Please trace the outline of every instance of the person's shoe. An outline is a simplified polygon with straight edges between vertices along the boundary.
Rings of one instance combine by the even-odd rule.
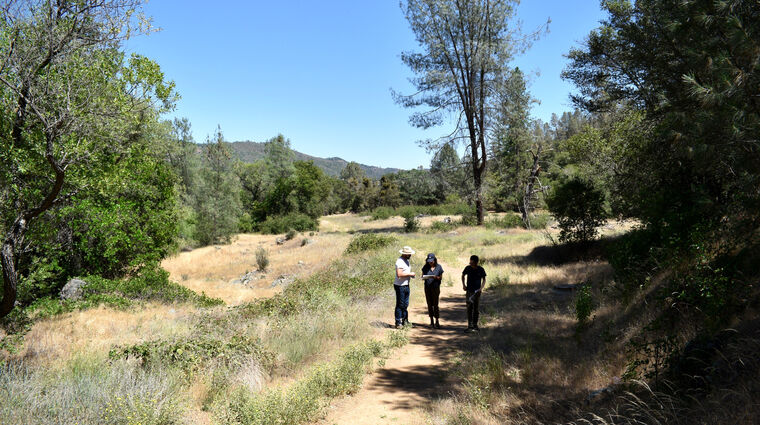
[[[470,333],[474,332],[474,329],[472,327],[468,327],[464,332],[466,333]]]
[[[434,325],[436,329],[441,329],[441,326],[438,320],[436,320],[435,323],[435,325]]]
[[[399,324],[395,324],[394,328],[397,329],[401,329],[401,325]]]
[[[431,318],[430,322],[430,326],[428,327],[432,328],[430,329],[435,328],[435,324],[432,318]]]
[[[479,332],[480,329],[479,328],[476,324],[472,329],[473,329],[473,332]]]

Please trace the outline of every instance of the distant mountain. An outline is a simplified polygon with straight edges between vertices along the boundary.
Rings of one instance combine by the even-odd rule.
[[[228,143],[231,150],[242,162],[251,163],[263,158],[265,154],[265,147],[264,143],[253,142],[249,141],[238,142]],[[348,164],[348,161],[338,157],[325,158],[315,157],[294,150],[296,160],[303,161],[312,161],[327,174],[331,176],[338,176],[343,168]],[[359,164],[367,176],[374,179],[378,179],[384,175],[397,172],[400,169],[392,168],[384,168],[361,164]]]

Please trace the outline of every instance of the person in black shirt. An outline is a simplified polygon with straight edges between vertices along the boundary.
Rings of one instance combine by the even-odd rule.
[[[428,308],[428,312],[430,319],[430,327],[440,329],[439,316],[439,304],[440,286],[443,272],[443,268],[438,264],[437,259],[433,253],[427,255],[426,263],[422,269],[423,276],[430,276],[424,279],[424,290]]]
[[[479,258],[475,255],[470,256],[470,264],[462,271],[462,278],[463,290],[466,291],[466,298],[468,322],[468,327],[466,332],[478,331],[479,307],[479,299],[486,282],[486,273],[482,266],[478,266]]]

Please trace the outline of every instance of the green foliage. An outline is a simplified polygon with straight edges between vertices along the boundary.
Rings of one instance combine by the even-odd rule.
[[[298,213],[293,213],[286,215],[269,217],[263,222],[258,224],[258,231],[265,234],[283,234],[290,230],[293,230],[298,232],[315,231],[319,230],[319,224],[317,220],[304,214]]]
[[[225,145],[224,139],[220,129],[218,128],[213,139],[208,139],[203,151],[202,162],[202,167],[200,171],[200,185],[194,199],[197,216],[196,231],[196,238],[202,246],[218,243],[227,243],[239,229],[239,218],[241,214],[240,191],[240,182],[233,172],[233,163],[230,154]]]
[[[360,386],[363,378],[374,358],[389,349],[402,345],[405,339],[400,332],[395,332],[390,335],[388,342],[369,341],[350,347],[335,361],[318,365],[311,369],[304,378],[284,389],[273,389],[262,393],[254,394],[242,389],[235,392],[225,406],[221,407],[218,415],[224,417],[226,423],[263,424],[284,423],[297,425],[314,421],[322,412],[322,408],[330,399],[355,392]]]
[[[442,221],[433,221],[429,229],[430,232],[447,232],[452,230],[456,228],[458,224],[451,222],[447,223]]]
[[[269,258],[267,250],[261,246],[257,248],[255,255],[256,258],[257,270],[262,271],[266,271],[269,265]]]
[[[346,254],[353,254],[387,247],[396,242],[398,239],[393,236],[376,233],[367,233],[365,234],[361,234],[354,236],[348,245],[345,251]]]
[[[557,220],[561,230],[559,238],[561,242],[587,242],[593,240],[597,234],[597,228],[605,222],[606,214],[604,207],[604,194],[590,182],[577,178],[573,178],[555,188],[551,195],[546,200],[549,209]]]
[[[404,219],[404,231],[408,233],[415,232],[419,230],[419,221],[415,212],[411,209],[401,210],[401,215]]]
[[[295,237],[298,233],[297,231],[293,229],[289,229],[285,234],[285,239],[287,240],[291,240],[295,238]]]
[[[167,341],[162,340],[146,342],[125,347],[117,347],[110,350],[109,355],[110,360],[133,358],[141,360],[143,367],[178,367],[190,376],[210,367],[212,362],[216,366],[239,366],[250,360],[254,359],[266,368],[272,364],[273,358],[272,354],[262,349],[260,341],[252,339],[244,335],[235,335],[228,339],[222,339],[209,335],[195,335],[191,337]]]
[[[524,225],[520,216],[516,214],[512,213],[508,213],[501,216],[496,216],[489,219],[484,222],[486,228],[502,228],[504,229],[521,227]]]
[[[460,222],[461,225],[468,226],[473,226],[477,225],[477,214],[475,210],[471,208],[466,212],[467,213],[462,214]]]
[[[386,288],[393,279],[392,266],[395,254],[391,255],[382,254],[370,256],[354,256],[341,258],[333,262],[326,268],[304,279],[299,279],[287,286],[281,293],[270,298],[244,305],[240,307],[245,317],[256,317],[262,315],[278,317],[284,317],[315,309],[324,309],[330,298],[336,295],[348,297],[355,301],[371,297]]]
[[[575,309],[576,317],[579,326],[585,326],[595,307],[590,284],[583,284],[577,286],[577,292],[575,298]]]
[[[383,220],[387,219],[396,215],[396,211],[393,207],[387,206],[380,206],[371,211],[371,220]]]

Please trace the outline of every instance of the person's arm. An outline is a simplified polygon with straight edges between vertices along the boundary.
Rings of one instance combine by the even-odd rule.
[[[482,291],[485,287],[486,283],[486,279],[487,275],[485,272],[485,270],[483,270],[483,275],[480,288],[481,293]]]
[[[435,277],[436,280],[441,281],[442,279],[443,271],[441,271],[440,274],[439,274],[436,276]]]
[[[415,273],[414,272],[410,272],[408,273],[404,271],[404,268],[397,268],[396,271],[396,276],[399,278],[411,277],[415,277]]]
[[[462,276],[461,281],[462,279],[462,286],[464,291],[466,291],[465,275],[463,272]]]

